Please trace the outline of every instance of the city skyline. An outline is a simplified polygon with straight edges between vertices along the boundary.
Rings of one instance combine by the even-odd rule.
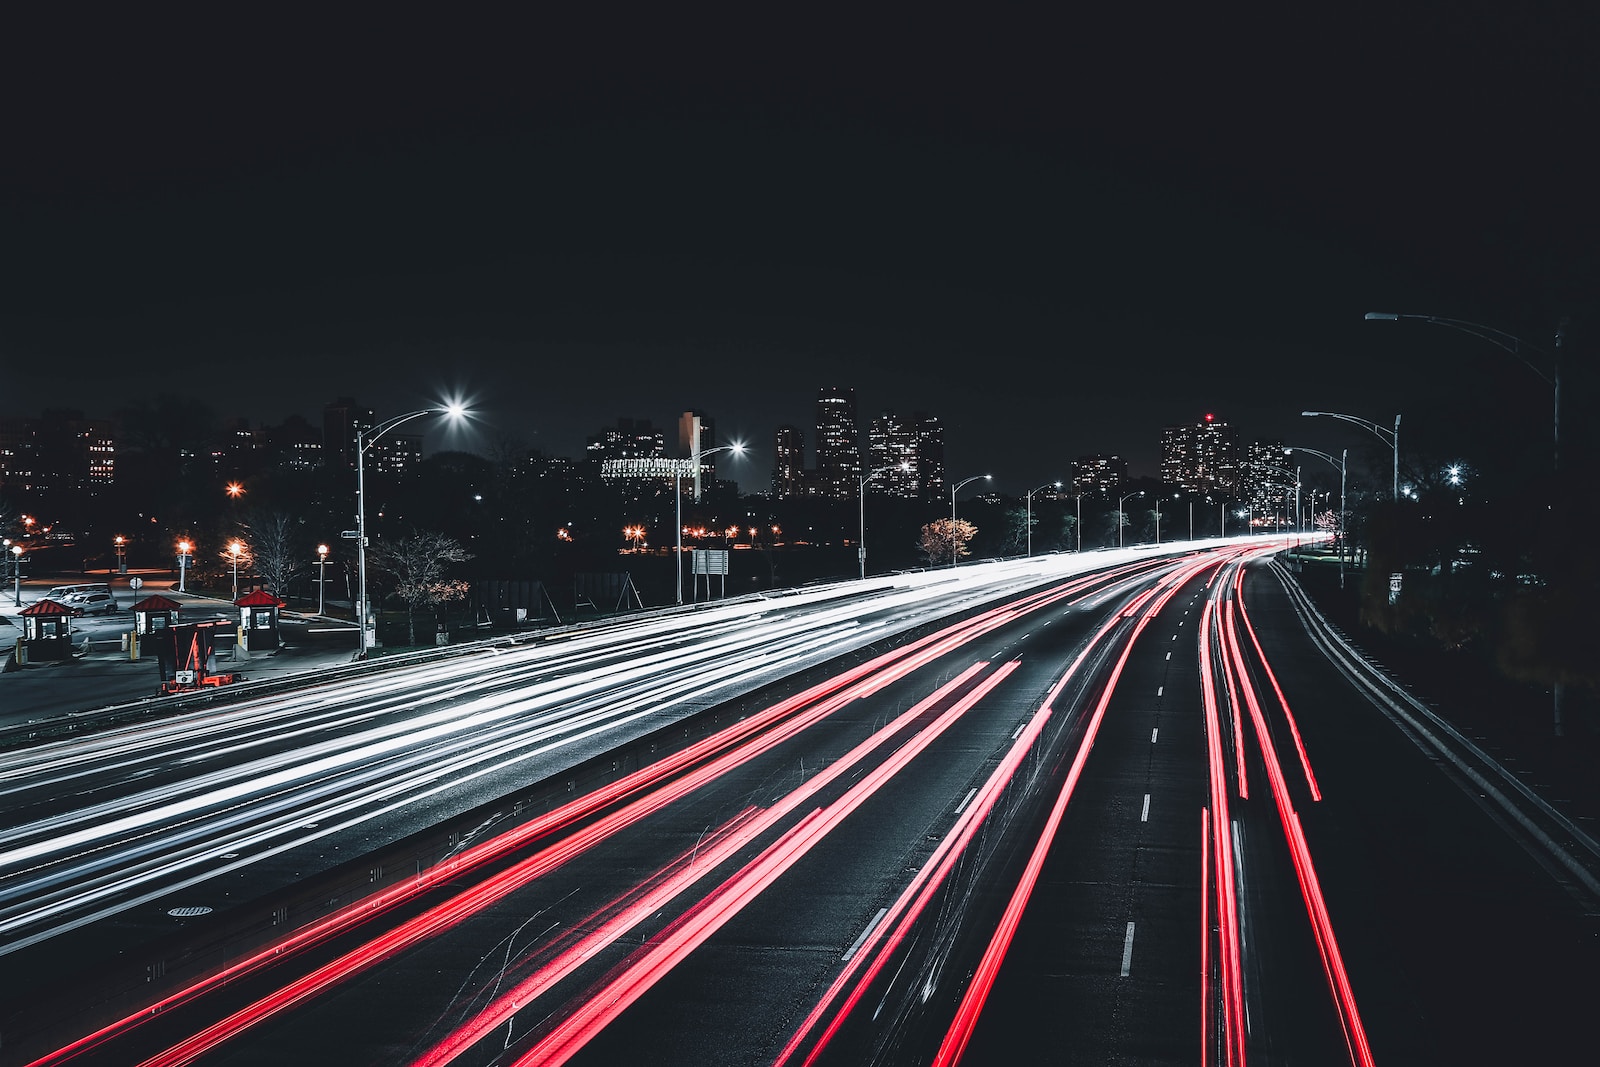
[[[571,46],[536,63],[480,31],[462,52],[424,27],[391,27],[410,48],[319,54],[290,26],[221,52],[176,48],[142,27],[136,48],[40,49],[12,65],[20,107],[0,196],[8,247],[0,284],[0,415],[25,416],[59,405],[105,415],[130,398],[177,391],[261,423],[312,412],[331,396],[357,396],[382,417],[459,398],[481,413],[481,426],[552,454],[574,454],[599,424],[700,408],[761,454],[746,489],[767,482],[775,427],[806,424],[817,383],[854,387],[863,411],[935,412],[945,421],[950,477],[983,471],[1021,487],[1063,478],[1077,454],[1120,454],[1136,476],[1157,473],[1160,430],[1211,410],[1260,437],[1336,451],[1360,436],[1298,415],[1313,408],[1439,428],[1413,439],[1449,452],[1492,416],[1532,440],[1548,418],[1548,387],[1492,345],[1420,323],[1364,321],[1366,311],[1434,314],[1487,324],[1529,342],[1541,367],[1563,317],[1574,357],[1592,348],[1600,237],[1589,178],[1569,146],[1600,100],[1587,15],[1402,10],[1388,11],[1381,41],[1354,17],[1286,12],[1272,25],[1285,47],[1264,51],[1211,17],[1161,33],[1109,13],[971,38],[962,27],[923,27],[942,48],[906,50],[899,24],[859,15],[846,35],[823,20],[729,48],[667,26],[643,45],[566,23],[547,30]],[[1567,391],[1575,408],[1595,394],[1591,359],[1571,358]],[[428,450],[472,445],[431,429]]]

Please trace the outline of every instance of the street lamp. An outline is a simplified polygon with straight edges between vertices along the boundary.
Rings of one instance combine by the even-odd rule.
[[[1158,547],[1160,543],[1160,512],[1161,496],[1157,495],[1155,499],[1155,542]],[[1174,493],[1172,498],[1176,500],[1180,494]],[[1191,510],[1191,540],[1192,538],[1192,508]]]
[[[1032,530],[1031,507],[1031,498],[1034,493],[1046,488],[1060,489],[1062,482],[1058,480],[1057,481],[1038,486],[1028,491],[1026,496],[1027,518],[1027,556],[1031,559],[1031,534]]]
[[[452,404],[446,407],[421,409],[393,417],[369,429],[358,425],[356,432],[357,496],[358,501],[356,538],[358,546],[358,598],[357,613],[359,635],[357,659],[365,660],[370,647],[374,622],[369,609],[367,587],[366,552],[368,542],[365,526],[364,457],[366,453],[384,433],[410,420],[429,415],[444,415],[457,420],[465,414],[465,410],[460,404]]]
[[[860,578],[864,580],[866,554],[864,516],[864,500],[867,482],[877,474],[891,470],[910,471],[910,465],[907,460],[897,464],[893,464],[877,468],[863,475],[859,480],[858,506],[859,518],[858,557],[860,569]]]
[[[676,541],[675,567],[676,579],[676,602],[679,606],[683,603],[682,590],[682,537],[683,527],[681,513],[681,483],[682,469],[680,465],[674,469],[674,485]],[[726,450],[740,456],[745,450],[745,445],[737,443],[701,451],[698,446],[698,428],[696,428],[690,463],[695,472],[697,486],[700,463],[706,457]]]
[[[952,543],[952,549],[951,568],[956,565],[959,552],[959,545],[956,533],[956,496],[960,489],[971,482],[978,480],[991,480],[993,475],[985,474],[984,475],[972,476],[953,484],[951,491],[951,523],[949,532]]]
[[[1081,522],[1081,499],[1082,493],[1074,494],[1075,514],[1076,551],[1081,553],[1082,545]]]
[[[232,564],[233,600],[237,601],[239,597],[238,590],[238,569],[239,559],[244,547],[241,542],[236,539],[230,543],[228,550]]]
[[[1397,501],[1400,496],[1398,481],[1398,434],[1402,415],[1396,414],[1392,431],[1368,420],[1351,415],[1318,411],[1302,411],[1301,416],[1327,416],[1351,422],[1364,427],[1391,446],[1393,453],[1392,497]]]
[[[190,557],[193,550],[193,544],[187,540],[181,540],[177,545],[179,553],[178,557],[180,576],[178,591],[181,593],[185,592],[185,579]]]
[[[127,569],[126,564],[126,538],[122,535],[116,535],[114,538],[114,543],[118,569],[118,574],[125,574]]]
[[[1120,497],[1118,501],[1117,516],[1119,540],[1118,549],[1124,547],[1124,532],[1125,516],[1123,510],[1123,505],[1126,500],[1134,496],[1143,497],[1146,493],[1141,490],[1128,493]]]
[[[318,617],[325,614],[325,567],[330,549],[327,544],[318,544],[317,549],[318,556],[319,576],[318,582],[319,588],[319,596]]]
[[[1402,319],[1414,319],[1448,327],[1470,334],[1497,346],[1522,362],[1553,388],[1552,438],[1553,454],[1553,469],[1560,470],[1560,448],[1559,435],[1561,404],[1561,372],[1560,355],[1564,342],[1568,320],[1564,317],[1558,322],[1554,342],[1554,354],[1550,355],[1514,335],[1471,321],[1417,314],[1368,312],[1363,316],[1367,320],[1392,321]],[[1548,376],[1522,354],[1525,348],[1550,360],[1552,369]]]
[[[1340,589],[1345,588],[1345,546],[1347,539],[1345,531],[1346,509],[1347,449],[1342,450],[1339,459],[1335,459],[1332,455],[1315,449],[1300,447],[1291,447],[1290,451],[1300,451],[1319,457],[1337,468],[1341,476],[1341,502],[1337,527],[1339,542],[1340,578]]]
[[[20,560],[24,552],[23,546],[19,544],[12,544],[9,539],[5,542],[10,546],[9,553],[12,558],[12,564],[14,579],[14,605],[20,608]]]

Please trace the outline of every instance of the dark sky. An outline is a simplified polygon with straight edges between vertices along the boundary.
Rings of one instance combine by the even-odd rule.
[[[1537,432],[1548,389],[1491,347],[1435,326],[1362,321],[1365,310],[1420,312],[1485,322],[1545,346],[1564,314],[1581,357],[1597,291],[1597,23],[1580,5],[1301,6],[1249,17],[1133,6],[1120,16],[973,8],[952,18],[748,6],[715,14],[600,6],[582,20],[438,14],[426,20],[308,18],[172,23],[8,17],[0,292],[0,415],[71,405],[94,415],[163,391],[201,395],[218,413],[271,423],[350,394],[385,417],[459,394],[479,413],[477,438],[430,436],[429,447],[487,447],[499,435],[568,456],[621,415],[670,427],[679,411],[699,408],[756,450],[742,483],[764,486],[777,424],[811,425],[818,386],[854,386],[862,412],[927,410],[945,420],[951,476],[990,471],[1013,494],[1064,475],[1073,456],[1107,450],[1154,474],[1160,428],[1214,411],[1244,432],[1332,450],[1362,443],[1302,408],[1345,411],[1388,423],[1396,410],[1478,410],[1493,395]]]

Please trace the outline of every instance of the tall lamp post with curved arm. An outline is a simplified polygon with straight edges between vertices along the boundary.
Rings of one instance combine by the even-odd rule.
[[[1143,497],[1146,493],[1142,490],[1131,492],[1120,497],[1118,501],[1117,513],[1118,529],[1118,549],[1124,547],[1124,536],[1125,514],[1123,510],[1123,505],[1127,499],[1134,497]]]
[[[676,580],[675,588],[676,602],[679,606],[683,603],[682,590],[682,558],[683,546],[682,541],[683,525],[681,511],[681,480],[683,472],[681,466],[674,471],[675,516],[676,538],[675,570]],[[696,436],[693,453],[689,462],[696,475],[696,483],[698,487],[698,470],[702,459],[721,452],[730,452],[741,456],[746,448],[741,442],[704,450],[698,449],[698,433]]]
[[[359,633],[357,659],[365,660],[372,643],[373,619],[368,602],[366,556],[368,542],[365,525],[364,456],[383,434],[408,421],[429,415],[442,415],[459,420],[466,412],[461,405],[453,404],[445,407],[421,409],[393,417],[371,428],[356,427],[357,504],[357,528],[354,535],[358,545],[358,594],[357,617]]]
[[[1553,388],[1552,430],[1552,470],[1559,474],[1561,467],[1560,441],[1561,385],[1561,350],[1564,346],[1568,320],[1564,317],[1558,322],[1554,340],[1554,354],[1547,355],[1536,347],[1509,333],[1471,321],[1419,314],[1369,312],[1363,317],[1367,320],[1387,320],[1414,319],[1456,329],[1492,343],[1521,361]],[[1564,694],[1564,683],[1558,680],[1552,683],[1554,736],[1563,736],[1562,706]],[[1547,375],[1525,357],[1524,348],[1550,359],[1551,373]]]
[[[879,467],[863,475],[859,480],[858,506],[859,520],[858,557],[860,570],[860,578],[864,580],[865,574],[866,546],[865,541],[864,506],[865,491],[868,481],[877,474],[892,470],[909,471],[911,465],[906,460],[900,463]]]
[[[956,496],[960,489],[971,482],[979,480],[991,480],[993,475],[985,474],[966,478],[952,485],[951,494],[951,519],[950,536],[952,543],[952,550],[951,567],[956,566],[959,553],[959,542],[955,531],[956,517]]]
[[[1400,495],[1398,485],[1398,434],[1402,415],[1396,414],[1392,431],[1366,419],[1346,414],[1318,411],[1302,411],[1301,416],[1327,416],[1354,423],[1367,429],[1380,439],[1389,444],[1393,451],[1392,498],[1399,501]]]
[[[1340,589],[1345,588],[1345,547],[1347,539],[1345,534],[1346,506],[1347,449],[1342,450],[1339,458],[1335,458],[1331,454],[1315,449],[1296,446],[1290,446],[1289,452],[1304,452],[1322,459],[1337,469],[1341,476],[1341,486],[1340,491],[1341,501],[1338,524],[1340,575]]]
[[[1364,315],[1365,320],[1390,321],[1402,319],[1413,319],[1444,326],[1475,336],[1499,347],[1521,362],[1553,388],[1552,434],[1553,468],[1560,471],[1560,446],[1561,374],[1560,355],[1564,342],[1568,321],[1565,317],[1559,321],[1555,335],[1554,354],[1549,354],[1516,336],[1488,326],[1466,320],[1419,314],[1368,312]],[[1524,355],[1524,350],[1533,352],[1549,360],[1551,364],[1551,373],[1547,374]]]
[[[1026,524],[1027,534],[1027,556],[1031,559],[1031,534],[1032,530],[1031,507],[1031,500],[1034,493],[1047,488],[1060,489],[1063,483],[1058,480],[1051,483],[1047,483],[1028,490],[1026,496],[1027,520]]]

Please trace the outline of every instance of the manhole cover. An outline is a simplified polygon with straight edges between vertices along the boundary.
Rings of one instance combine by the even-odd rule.
[[[213,911],[212,907],[204,906],[182,906],[169,909],[167,914],[172,917],[192,917],[207,914]]]

